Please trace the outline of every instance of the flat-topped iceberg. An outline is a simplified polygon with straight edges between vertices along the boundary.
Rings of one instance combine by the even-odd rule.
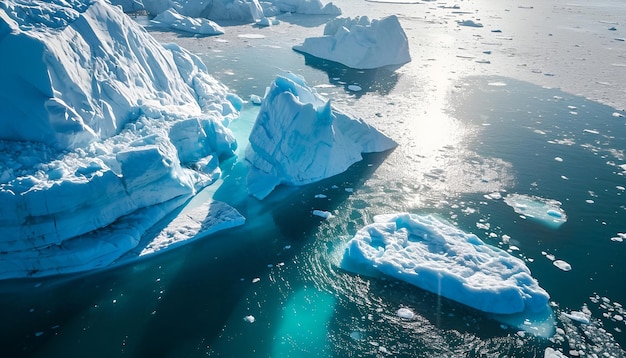
[[[296,186],[312,183],[345,171],[349,166],[362,159],[361,153],[381,152],[397,147],[396,143],[361,119],[353,118],[331,106],[330,100],[325,99],[306,83],[304,79],[292,73],[277,76],[267,91],[249,138],[249,144],[246,150],[246,160],[250,163],[247,181],[249,194],[259,199],[264,199],[278,184],[283,184]]]
[[[175,9],[169,9],[161,13],[151,20],[151,24],[156,27],[162,27],[203,35],[215,35],[224,34],[224,29],[216,23],[210,20],[203,18],[193,18],[179,14]]]
[[[385,18],[371,20],[366,16],[351,18],[339,18],[329,21],[324,28],[324,36],[318,37],[306,38],[303,44],[294,46],[293,49],[316,57],[340,63],[346,66],[357,69],[371,69],[388,66],[398,66],[411,61],[407,36],[401,26],[397,17],[393,15]]]
[[[0,112],[0,278],[34,276],[80,271],[108,265],[138,245],[145,232],[159,220],[167,216],[219,176],[219,158],[233,155],[237,145],[227,125],[237,116],[243,102],[207,73],[207,69],[198,57],[175,45],[163,46],[119,9],[104,1],[57,0],[53,1],[7,1],[0,8]],[[189,238],[211,230],[209,222],[226,228],[223,222],[202,220],[201,229],[186,231]],[[219,209],[224,219],[234,225],[243,222],[240,214]]]
[[[347,244],[340,266],[349,271],[368,276],[375,276],[387,275],[407,282],[423,289],[485,312],[497,314],[513,314],[523,312],[541,312],[546,310],[549,298],[548,293],[540,287],[523,261],[498,248],[486,244],[475,235],[466,233],[432,216],[421,216],[413,214],[403,213],[375,216],[374,223],[361,228]]]

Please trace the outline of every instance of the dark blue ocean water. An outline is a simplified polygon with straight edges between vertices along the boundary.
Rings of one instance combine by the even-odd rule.
[[[245,165],[237,158],[223,163],[224,183],[214,196],[236,207],[247,219],[246,225],[196,241],[144,261],[94,273],[38,280],[0,283],[0,356],[67,357],[377,357],[542,357],[548,346],[570,355],[623,357],[626,344],[625,304],[626,244],[615,238],[626,231],[626,166],[626,131],[624,113],[574,95],[509,78],[489,76],[462,77],[443,88],[439,107],[425,108],[420,93],[426,86],[420,74],[403,71],[357,71],[303,57],[278,40],[229,38],[230,43],[160,34],[163,38],[186,42],[229,87],[245,98],[250,94],[261,94],[281,68],[299,73],[337,104],[354,110],[401,144],[392,152],[368,155],[344,174],[301,188],[280,188],[262,203],[244,195]],[[337,265],[344,244],[377,214],[403,211],[434,214],[525,260],[539,284],[550,293],[557,333],[548,340],[505,326],[482,313],[401,282],[366,278],[342,271]],[[503,197],[513,193],[560,201],[568,220],[557,229],[518,214],[500,198],[485,195],[497,192]],[[243,148],[257,109],[250,104],[232,126]],[[591,313],[589,325],[573,321],[561,314],[584,310]],[[333,211],[334,217],[327,221],[311,214],[314,209]],[[409,307],[416,315],[411,319],[400,318],[396,311]],[[552,263],[559,258],[573,267],[565,272]],[[346,89],[348,84],[357,84],[365,90],[356,94]],[[237,27],[231,31],[259,31]],[[316,199],[315,194],[326,194],[326,199]],[[279,38],[283,40],[292,36],[285,32]]]

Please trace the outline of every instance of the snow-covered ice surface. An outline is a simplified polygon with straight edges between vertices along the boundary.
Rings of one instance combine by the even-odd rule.
[[[396,147],[396,143],[391,139],[368,124],[363,119],[351,117],[331,105],[331,101],[320,96],[315,89],[311,88],[302,77],[292,73],[278,75],[266,92],[258,115],[249,137],[249,144],[246,150],[246,159],[250,164],[247,179],[248,193],[259,199],[264,199],[279,184],[295,186],[313,183],[346,171],[354,163],[361,160],[363,153],[383,152]]]
[[[423,289],[485,312],[503,315],[521,313],[532,314],[548,312],[546,317],[550,317],[548,305],[549,295],[536,281],[523,261],[498,248],[486,244],[475,235],[463,232],[455,227],[432,216],[422,216],[413,214],[401,213],[375,216],[373,223],[359,230],[347,244],[341,262],[341,267],[352,272],[369,276],[380,277],[389,276],[412,284]],[[539,334],[549,338],[553,333],[554,322],[548,322],[548,330]],[[537,326],[532,324],[519,326],[530,331],[537,330]]]
[[[4,69],[0,74],[0,172],[0,226],[0,278],[42,276],[105,267],[138,245],[146,231],[219,176],[218,158],[232,156],[236,147],[235,139],[226,126],[237,117],[242,101],[211,76],[199,58],[174,44],[163,46],[119,9],[101,1],[59,1],[52,2],[8,2],[1,11],[1,19],[0,66]],[[219,218],[240,225],[242,216],[231,212]],[[206,225],[194,233],[213,230]]]
[[[388,66],[400,66],[410,61],[409,44],[407,37],[396,15],[383,18],[370,20],[367,16],[358,16],[354,18],[339,18],[331,20],[325,25],[323,37],[310,37],[305,39],[302,45],[293,46],[293,49],[316,57],[340,63],[349,67],[357,69],[371,69]]]

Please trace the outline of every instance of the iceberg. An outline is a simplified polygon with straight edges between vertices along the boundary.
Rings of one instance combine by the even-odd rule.
[[[329,21],[325,26],[323,36],[306,38],[303,44],[294,46],[294,50],[320,58],[340,63],[348,67],[359,69],[371,69],[390,66],[400,66],[411,61],[407,36],[401,26],[397,16],[393,15],[385,18],[371,20],[366,16],[351,18],[339,18]]]
[[[181,15],[192,18],[204,18],[214,20],[228,20],[244,22],[248,23],[257,21],[264,17],[262,7],[258,0],[228,0],[206,1],[187,1],[165,0],[142,0],[146,11],[151,14],[157,15],[172,9]]]
[[[203,18],[193,18],[179,14],[175,9],[169,9],[161,13],[151,20],[151,24],[156,27],[164,27],[201,35],[217,35],[224,34],[224,30],[221,26],[210,20]]]
[[[545,311],[549,298],[548,293],[540,287],[523,261],[498,248],[486,244],[475,235],[466,233],[430,215],[423,216],[405,213],[379,215],[374,217],[374,223],[364,227],[347,243],[341,262],[341,267],[348,271],[373,277],[390,276],[484,312],[503,315],[524,312],[532,313]]]
[[[553,229],[557,229],[568,220],[565,212],[561,207],[561,202],[556,200],[514,193],[508,195],[504,198],[504,202],[511,207],[516,213],[525,218],[526,217],[539,222]]]
[[[219,159],[232,156],[237,146],[234,137],[227,127],[237,116],[244,102],[211,76],[199,58],[176,45],[161,45],[119,8],[104,1],[55,0],[51,1],[5,1],[0,6],[0,130],[0,272],[0,278],[39,276],[88,270],[109,265],[150,239],[143,235],[161,219],[171,216],[194,195],[220,177]],[[207,212],[219,212],[221,220],[206,220],[196,213],[193,227],[169,241],[159,237],[160,242],[181,242],[180,237],[194,238],[217,229],[241,224],[244,220],[236,210],[224,210],[223,203],[213,202],[202,208]],[[154,253],[168,246],[160,243]]]
[[[382,152],[397,147],[396,143],[361,119],[353,118],[331,106],[330,100],[325,99],[306,83],[302,77],[292,73],[287,73],[276,77],[263,98],[260,110],[250,134],[245,156],[250,168],[247,176],[248,194],[262,200],[280,184],[295,186],[312,183],[343,172],[351,165],[362,159],[361,153]]]

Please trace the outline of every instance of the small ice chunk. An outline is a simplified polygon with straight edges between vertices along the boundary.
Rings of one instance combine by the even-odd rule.
[[[250,323],[254,323],[255,321],[255,317],[252,315],[248,315],[243,318],[244,321]]]
[[[544,358],[567,358],[567,356],[561,352],[550,347],[549,347],[545,349],[544,354]]]
[[[409,319],[413,319],[415,315],[413,311],[407,308],[403,308],[405,307],[398,309],[397,314],[397,316],[402,318]]]
[[[552,262],[558,268],[564,271],[570,271],[572,268],[570,264],[563,260],[558,259]]]
[[[257,95],[253,94],[251,95],[250,96],[250,102],[255,105],[261,105],[262,101],[261,97]]]
[[[563,159],[560,157],[555,157],[554,160],[559,162],[563,162]]]
[[[256,283],[260,281],[261,279],[259,277],[255,277],[257,278],[252,279],[252,283]]]
[[[570,311],[572,312],[568,313],[563,312],[562,315],[572,320],[577,321],[584,324],[588,324],[590,323],[590,319],[589,315],[583,312],[579,311]]]
[[[486,194],[484,196],[486,199],[499,200],[503,197],[502,196],[499,192],[492,192],[494,193]]]
[[[313,215],[321,217],[325,219],[328,219],[333,217],[332,213],[328,212],[330,211],[318,210],[313,210]]]
[[[348,88],[348,90],[355,92],[363,91],[362,90],[362,88],[360,86],[356,85],[349,85]]]
[[[316,194],[315,197],[317,199],[323,199],[327,198],[327,196],[323,194]]]

